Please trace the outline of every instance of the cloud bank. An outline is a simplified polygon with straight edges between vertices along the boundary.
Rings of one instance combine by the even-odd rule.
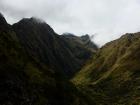
[[[42,19],[46,21],[57,33],[61,34],[65,32],[69,32],[73,33],[77,35],[89,34],[91,35],[96,33],[94,40],[97,44],[102,45],[107,42],[115,39],[121,36],[122,34],[127,33],[140,31],[140,0],[0,0],[0,12],[2,12],[5,16],[8,22],[12,24],[20,20],[21,18],[26,17],[30,17],[34,16]]]

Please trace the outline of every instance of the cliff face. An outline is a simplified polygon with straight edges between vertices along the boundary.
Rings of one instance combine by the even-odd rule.
[[[139,66],[140,61],[139,56],[140,58],[140,33],[136,33],[132,34],[126,34],[122,36],[122,37],[118,39],[108,43],[101,48],[95,55],[92,59],[87,62],[87,63],[79,73],[77,73],[76,77],[72,80],[75,85],[77,85],[78,89],[86,95],[91,102],[95,102],[98,105],[103,105],[107,104],[112,105],[133,105],[133,104],[137,105],[140,103],[139,99],[140,95],[139,89],[140,83],[139,81],[140,65]]]

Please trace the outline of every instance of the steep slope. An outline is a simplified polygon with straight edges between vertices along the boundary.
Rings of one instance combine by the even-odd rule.
[[[98,105],[139,105],[140,103],[140,58],[140,33],[135,33],[133,34],[127,34],[118,39],[108,43],[99,50],[92,60],[89,60],[85,66],[76,76],[72,81],[76,85],[79,90],[81,90],[90,101],[91,103],[94,102]]]
[[[38,58],[34,58],[29,55],[28,54],[22,45],[18,39],[16,32],[15,33],[12,27],[13,26],[8,25],[6,21],[2,15],[0,13],[0,105],[87,105],[86,101],[84,100],[72,84],[65,80],[64,75],[60,72],[56,70],[53,69],[50,65],[46,65],[42,63],[40,63],[40,59]]]
[[[13,25],[13,27],[20,41],[30,56],[34,59],[38,59],[41,63],[49,65],[56,70],[65,74],[67,78],[68,77],[71,77],[74,73],[78,71],[83,64],[84,64],[87,59],[89,59],[93,52],[89,49],[85,47],[85,45],[78,46],[78,48],[76,47],[75,46],[80,43],[78,42],[73,41],[72,43],[67,42],[67,38],[65,36],[61,36],[57,35],[49,25],[42,21],[37,20],[39,19],[33,18],[27,18],[23,19],[19,22]]]

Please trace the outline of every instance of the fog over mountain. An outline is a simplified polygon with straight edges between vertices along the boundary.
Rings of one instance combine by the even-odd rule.
[[[70,32],[76,34],[76,35],[91,34],[91,35],[96,33],[94,40],[97,44],[102,45],[107,42],[117,38],[124,33],[132,32],[136,32],[140,31],[140,16],[139,12],[140,8],[140,1],[138,0],[0,0],[0,12],[2,12],[5,16],[8,22],[12,24],[20,20],[21,18],[34,16],[42,19],[52,26],[57,33],[61,34],[65,32]]]

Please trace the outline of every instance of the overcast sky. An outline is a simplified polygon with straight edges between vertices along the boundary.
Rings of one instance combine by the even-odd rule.
[[[20,20],[21,18],[35,16],[44,20],[59,34],[61,34],[65,32],[68,32],[73,33],[77,35],[90,34],[90,35],[95,34],[94,40],[97,44],[102,45],[107,42],[115,39],[119,37],[123,34],[125,33],[136,32],[140,31],[140,0],[0,0],[0,11],[6,18],[8,22],[12,24]]]

